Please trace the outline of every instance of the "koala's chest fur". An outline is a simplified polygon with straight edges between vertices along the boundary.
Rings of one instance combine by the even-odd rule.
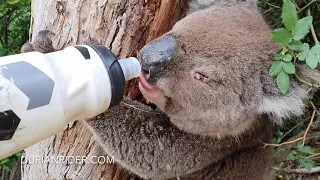
[[[226,137],[221,139],[206,137],[195,135],[182,131],[175,126],[171,124],[170,120],[163,114],[156,114],[150,111],[150,109],[138,103],[126,99],[123,103],[98,117],[87,122],[88,126],[100,143],[108,155],[112,155],[119,164],[143,178],[148,179],[177,179],[175,178],[195,180],[229,179],[240,180],[263,179],[269,166],[271,147],[265,148],[263,142],[270,142],[272,135],[272,126],[268,118],[262,117],[254,127],[241,136],[235,137]]]

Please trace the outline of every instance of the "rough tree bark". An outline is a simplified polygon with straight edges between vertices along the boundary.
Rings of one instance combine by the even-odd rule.
[[[139,49],[149,41],[158,37],[169,30],[178,19],[183,15],[188,0],[78,0],[66,0],[62,1],[54,0],[33,0],[32,5],[32,16],[30,32],[31,36],[44,29],[48,29],[55,33],[53,44],[55,48],[61,49],[69,45],[94,43],[104,45],[109,48],[119,57],[135,56]],[[82,164],[44,163],[33,163],[27,160],[34,157],[39,156],[46,157],[69,156],[103,156],[105,154],[93,138],[91,134],[81,122],[76,122],[65,131],[57,135],[51,137],[25,150],[26,161],[22,165],[22,179],[30,180],[57,179],[138,179],[114,164],[98,164],[86,163]],[[136,80],[129,82],[126,94],[135,99],[142,98],[136,87]]]

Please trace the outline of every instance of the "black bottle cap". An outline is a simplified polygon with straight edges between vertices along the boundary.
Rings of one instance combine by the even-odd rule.
[[[98,53],[102,60],[109,75],[112,95],[110,104],[109,109],[119,104],[123,98],[124,94],[125,86],[125,79],[123,71],[116,57],[110,50],[103,46],[99,45],[88,45],[92,48]]]

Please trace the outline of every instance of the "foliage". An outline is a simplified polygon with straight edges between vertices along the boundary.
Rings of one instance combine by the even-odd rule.
[[[31,0],[0,0],[0,56],[5,56],[7,55],[19,53],[21,47],[28,39],[28,30],[30,25],[31,7]]]
[[[309,33],[312,24],[315,31],[315,36],[320,37],[320,0],[259,0],[259,6],[267,22],[273,30],[270,34],[274,41],[281,45],[282,49],[280,49],[278,54],[274,56],[275,61],[271,68],[269,74],[276,78],[279,87],[282,93],[286,93],[290,85],[290,77],[295,76],[297,64],[306,64],[311,68],[316,68],[320,60],[319,51],[319,45],[316,45],[316,40],[313,33]],[[311,137],[305,146],[293,144],[277,147],[274,148],[274,158],[273,162],[275,166],[286,169],[289,168],[304,168],[310,170],[312,167],[319,166],[319,147]],[[299,117],[283,120],[284,124],[276,129],[273,140],[273,144],[280,144],[284,142],[288,142],[302,136],[305,132],[310,121],[311,115],[314,109],[312,107],[308,107],[305,114]],[[312,101],[316,107],[320,107],[320,102],[317,96],[320,94],[318,90],[312,88]],[[309,134],[312,137],[318,131],[315,125]],[[277,178],[283,179],[283,174],[277,174],[282,177]],[[319,116],[317,122],[320,124]],[[282,158],[287,157],[286,160]],[[315,154],[317,156],[311,156]]]
[[[23,156],[23,151],[22,151],[18,153],[17,153],[14,155],[10,157],[6,158],[2,160],[0,160],[0,171],[4,170],[6,171],[10,171],[15,165],[16,167],[16,163],[20,161],[22,154]]]
[[[273,30],[270,34],[274,41],[282,46],[282,51],[274,57],[275,61],[270,69],[269,74],[272,76],[276,77],[277,85],[280,90],[283,94],[287,93],[290,86],[290,80],[289,76],[296,73],[296,63],[297,59],[301,61],[305,61],[308,66],[313,69],[317,67],[320,60],[320,45],[315,45],[312,47],[307,43],[303,43],[301,42],[309,32],[312,25],[313,20],[313,16],[307,16],[300,19],[298,17],[296,8],[294,4],[289,0],[285,0],[282,9],[282,20],[285,27]]]
[[[315,154],[310,146],[300,146],[293,151],[285,158],[289,161],[295,161],[299,163],[302,167],[310,171],[311,171],[315,163],[312,159],[311,157]]]
[[[275,144],[280,144],[282,141],[284,133],[279,129],[277,129],[275,133],[273,134],[275,134],[273,140],[272,138],[272,143]]]

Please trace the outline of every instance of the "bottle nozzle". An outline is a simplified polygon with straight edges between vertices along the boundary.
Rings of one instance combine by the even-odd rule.
[[[132,57],[127,58],[119,59],[119,63],[121,67],[126,81],[130,80],[139,76],[141,72],[141,66],[139,62],[136,58]]]

